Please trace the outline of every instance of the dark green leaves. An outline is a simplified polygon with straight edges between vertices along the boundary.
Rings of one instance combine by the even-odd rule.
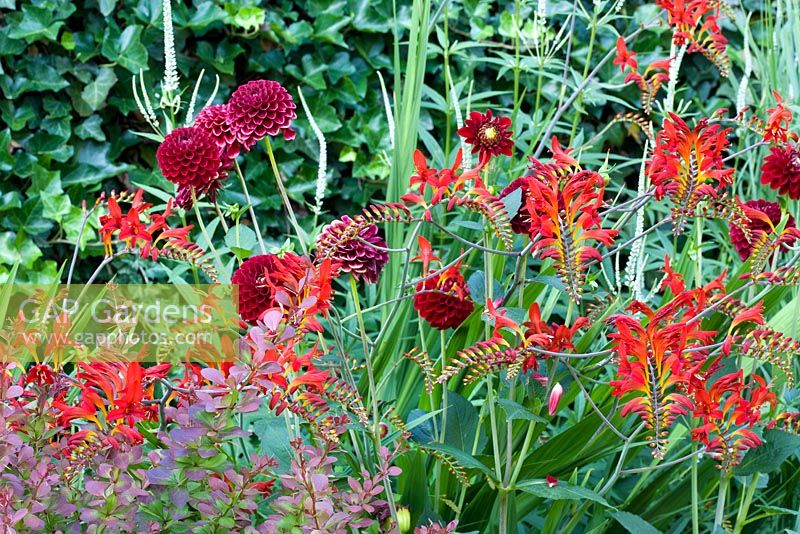
[[[769,473],[779,468],[781,464],[800,449],[800,436],[777,429],[764,430],[763,438],[764,444],[747,452],[742,462],[734,471],[736,475],[745,476],[751,475],[757,472],[762,473]]]

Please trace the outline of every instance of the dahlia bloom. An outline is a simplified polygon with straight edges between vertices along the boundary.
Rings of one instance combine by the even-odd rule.
[[[771,224],[764,220],[751,216],[749,227],[752,233],[752,239],[749,243],[741,229],[735,225],[730,225],[730,235],[731,241],[734,247],[743,261],[750,257],[757,243],[773,232],[782,219],[782,211],[778,203],[759,199],[745,202],[744,206],[753,210],[757,210],[766,216],[769,220]],[[790,215],[785,228],[795,228],[795,219]],[[793,235],[787,235],[788,242],[794,241]]]
[[[231,127],[229,119],[228,109],[228,105],[213,105],[203,108],[194,120],[194,126],[203,129],[210,134],[222,152],[222,157],[228,159],[232,159],[239,155],[240,147],[236,134]]]
[[[307,274],[307,265],[303,258],[291,253],[287,253],[282,257],[272,254],[259,255],[248,258],[233,275],[231,283],[238,286],[238,295],[239,313],[242,320],[250,324],[256,324],[264,312],[279,305],[276,299],[277,288],[283,285],[286,279],[299,279]]]
[[[160,169],[165,178],[179,186],[179,191],[184,190],[183,199],[188,196],[190,204],[192,187],[198,197],[202,194],[209,194],[213,197],[214,193],[220,188],[224,175],[225,168],[220,148],[211,133],[199,127],[194,126],[177,128],[168,134],[157,150],[157,160]]]
[[[355,220],[345,215],[339,220],[334,221],[324,228],[317,239],[317,248],[328,248],[325,244],[332,243],[328,257],[332,260],[340,272],[351,273],[357,279],[362,279],[368,283],[376,283],[381,271],[389,259],[388,253],[384,250],[387,246],[386,241],[381,237],[378,227],[373,224],[361,227],[355,231]]]
[[[766,156],[761,168],[762,175],[761,183],[767,185],[776,190],[782,195],[787,195],[792,199],[800,199],[800,151],[797,146],[787,145],[771,148],[770,154]]]
[[[478,112],[471,112],[469,118],[465,121],[464,126],[457,131],[458,135],[465,138],[466,143],[472,145],[472,153],[480,153],[480,160],[484,162],[501,154],[508,156],[512,156],[513,143],[509,129],[512,121],[507,117],[493,117],[491,110],[487,110],[486,115]]]
[[[439,274],[419,282],[416,287],[417,292],[413,298],[414,307],[422,318],[435,328],[442,330],[449,328],[456,328],[467,319],[472,312],[474,305],[469,295],[469,291],[464,278],[460,271],[460,263]]]
[[[511,220],[511,228],[514,233],[522,235],[528,235],[531,222],[530,214],[527,208],[527,199],[529,191],[528,179],[523,177],[515,179],[502,190],[499,196],[501,199],[521,188],[521,201],[520,206],[516,214]]]
[[[268,136],[276,136],[281,132],[286,140],[294,139],[295,132],[291,127],[291,123],[297,116],[295,111],[296,106],[291,96],[285,88],[275,81],[267,80],[254,80],[236,89],[229,100],[228,105],[228,119],[232,131],[236,133],[239,141],[246,150],[260,140]]]

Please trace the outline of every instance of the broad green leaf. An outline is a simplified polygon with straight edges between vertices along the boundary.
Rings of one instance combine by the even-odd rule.
[[[531,480],[516,485],[518,490],[546,499],[557,500],[589,500],[600,504],[607,507],[611,507],[604,497],[593,491],[583,487],[570,484],[559,480],[555,486],[550,487],[545,480]]]
[[[762,473],[769,473],[777,470],[786,459],[800,449],[800,436],[778,429],[769,429],[764,431],[763,438],[764,444],[754,449],[750,449],[744,457],[741,463],[733,472],[737,475],[744,476],[751,475],[757,472]]]

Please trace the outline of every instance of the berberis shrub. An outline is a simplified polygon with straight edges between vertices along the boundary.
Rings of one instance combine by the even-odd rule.
[[[24,257],[11,269],[0,295],[0,468],[0,522],[5,532],[544,532],[795,532],[800,530],[800,416],[795,378],[800,341],[798,324],[800,155],[791,99],[799,90],[792,73],[783,81],[777,71],[798,67],[797,7],[784,1],[752,18],[722,1],[692,0],[625,6],[623,2],[513,4],[500,8],[501,42],[488,41],[487,26],[460,27],[464,11],[488,14],[488,2],[416,2],[394,12],[394,78],[380,81],[386,139],[368,149],[381,157],[386,170],[376,187],[384,198],[343,213],[326,213],[327,141],[302,91],[260,75],[228,90],[229,99],[199,98],[207,81],[182,84],[170,1],[163,3],[164,76],[154,93],[151,73],[134,72],[131,97],[142,130],[133,131],[143,146],[157,146],[153,166],[165,178],[120,191],[110,188],[79,210],[60,287],[39,286],[18,310],[14,280],[37,281]],[[89,285],[104,279],[103,301],[127,310],[115,269],[120,264],[141,275],[140,283],[165,282],[176,296],[195,288],[202,299],[193,316],[224,315],[225,304],[212,288],[232,286],[236,337],[223,336],[223,326],[174,356],[199,323],[162,309],[173,333],[154,348],[140,344],[145,318],[115,314],[110,337],[91,345],[76,336],[97,325],[77,311]],[[296,138],[296,129],[314,134],[319,149],[314,201],[306,206],[286,190],[298,166],[280,161]],[[506,91],[485,90],[455,58],[486,62],[513,79]],[[264,223],[265,209],[248,192],[267,184],[276,191],[286,220]],[[45,19],[45,8],[26,4],[5,39]],[[85,234],[103,248],[102,260],[81,269]],[[340,17],[363,17],[366,4],[342,2]],[[488,57],[464,56],[473,48],[486,48]],[[138,49],[136,33],[120,59]],[[686,73],[706,72],[704,86]],[[269,234],[286,229],[285,242]]]

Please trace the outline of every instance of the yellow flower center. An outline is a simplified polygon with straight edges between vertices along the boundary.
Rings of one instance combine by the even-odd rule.
[[[497,130],[493,127],[488,127],[486,128],[485,128],[483,133],[485,138],[490,141],[495,139],[497,135]]]

